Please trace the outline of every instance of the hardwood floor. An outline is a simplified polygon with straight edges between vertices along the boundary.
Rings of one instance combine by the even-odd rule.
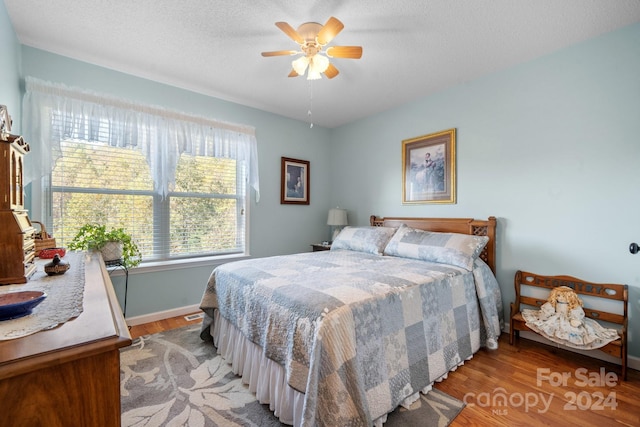
[[[133,339],[143,335],[147,335],[178,328],[196,323],[200,323],[202,319],[199,319],[192,321],[185,320],[185,316],[179,316],[149,323],[132,326],[129,329],[130,334]]]
[[[536,426],[540,425],[557,426],[601,427],[614,425],[631,426],[640,426],[640,372],[629,368],[627,381],[620,380],[620,366],[521,338],[514,346],[508,344],[508,335],[503,335],[498,350],[482,349],[469,361],[450,374],[445,381],[435,384],[434,387],[466,402],[466,406],[450,426]],[[199,322],[200,319],[189,322],[183,316],[131,327],[130,332],[133,338]]]
[[[456,426],[482,425],[503,426],[520,426],[541,425],[599,427],[615,425],[640,426],[640,413],[638,401],[640,394],[640,372],[627,368],[627,381],[621,381],[620,366],[522,338],[513,346],[509,344],[508,333],[500,338],[499,349],[494,351],[482,349],[472,359],[449,375],[448,379],[436,385],[438,389],[466,402],[467,405],[451,425]]]

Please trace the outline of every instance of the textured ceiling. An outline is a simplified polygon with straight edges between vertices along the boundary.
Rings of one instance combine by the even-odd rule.
[[[401,0],[387,1],[353,0],[342,1],[202,0],[3,0],[19,40],[23,44],[123,72],[305,121],[312,96],[313,124],[335,127],[535,58],[596,36],[640,21],[640,0]],[[330,45],[360,45],[364,48],[362,59],[332,59],[340,74],[335,78],[309,82],[304,77],[288,78],[291,56],[262,58],[261,51],[297,49],[297,45],[273,24],[283,20],[295,28],[307,21],[325,22],[331,15],[340,19],[346,26]]]

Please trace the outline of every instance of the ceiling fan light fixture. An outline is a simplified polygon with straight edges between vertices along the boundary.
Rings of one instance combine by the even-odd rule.
[[[275,25],[291,39],[299,45],[300,51],[285,50],[262,52],[262,56],[269,57],[301,54],[302,56],[292,62],[292,69],[287,77],[294,77],[301,76],[307,73],[307,80],[321,79],[321,73],[331,80],[339,74],[338,69],[331,63],[329,58],[344,58],[359,59],[362,55],[362,46],[333,46],[325,48],[344,28],[343,22],[334,17],[330,17],[324,25],[314,22],[306,22],[299,26],[297,30],[285,22],[276,22]]]
[[[309,67],[315,71],[319,73],[325,72],[329,65],[329,60],[326,56],[318,54],[316,54],[311,58]]]
[[[298,75],[304,75],[305,72],[310,62],[309,58],[305,56],[303,56],[293,61],[292,62],[292,66]]]
[[[321,78],[321,73],[325,72],[329,66],[329,59],[323,55],[316,54],[312,56],[303,56],[293,61],[292,62],[292,66],[295,72],[299,75],[304,75],[305,71],[307,71],[307,80],[316,80]]]
[[[315,70],[310,67],[309,68],[307,75],[307,80],[316,80],[321,79],[321,75],[319,71]]]

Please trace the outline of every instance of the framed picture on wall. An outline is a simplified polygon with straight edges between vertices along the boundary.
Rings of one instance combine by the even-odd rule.
[[[426,203],[441,204],[456,204],[456,128],[442,131],[402,141],[402,204],[422,204]]]
[[[310,201],[309,193],[310,185],[310,165],[309,161],[295,159],[283,157],[281,159],[281,204],[302,204],[309,205]]]

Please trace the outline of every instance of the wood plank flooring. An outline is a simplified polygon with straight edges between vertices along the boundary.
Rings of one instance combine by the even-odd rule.
[[[629,368],[627,381],[621,381],[619,366],[550,346],[545,345],[522,338],[512,347],[508,342],[508,335],[502,335],[498,350],[482,349],[469,361],[450,374],[445,381],[433,386],[467,403],[467,405],[450,426],[560,426],[601,427],[614,425],[629,426],[640,426],[640,372]],[[202,320],[186,321],[183,316],[131,327],[130,332],[133,338],[199,322]]]

